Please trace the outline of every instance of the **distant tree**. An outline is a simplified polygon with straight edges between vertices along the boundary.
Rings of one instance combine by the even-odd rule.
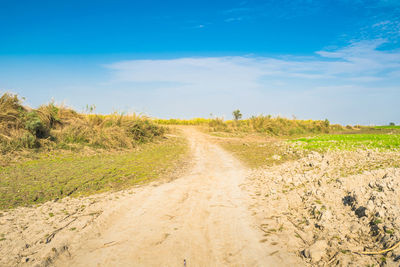
[[[389,125],[390,126],[395,126],[395,123],[394,122],[390,122]]]
[[[232,112],[232,113],[234,117],[234,118],[236,121],[241,119],[242,117],[242,115],[239,109],[235,110]]]
[[[85,109],[86,113],[93,113],[95,111],[96,107],[94,104],[90,105],[87,104]]]

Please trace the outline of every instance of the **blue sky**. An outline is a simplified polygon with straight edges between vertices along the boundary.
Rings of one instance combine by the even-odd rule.
[[[344,124],[386,124],[390,122],[400,123],[400,109],[398,103],[400,96],[400,0],[349,0],[315,1],[311,0],[217,1],[90,1],[60,0],[56,1],[0,0],[0,92],[11,91],[25,97],[28,105],[37,106],[53,99],[80,110],[88,104],[96,104],[98,112],[107,113],[115,111],[140,112],[156,117],[169,118],[208,117],[210,113],[230,119],[232,109],[240,108],[245,116],[268,114],[302,118],[325,119]]]

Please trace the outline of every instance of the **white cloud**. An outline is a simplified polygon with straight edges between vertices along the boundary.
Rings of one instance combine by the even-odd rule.
[[[380,27],[390,24],[392,23],[388,20],[384,20],[386,21],[383,21],[376,23],[372,25],[373,28]]]
[[[224,21],[228,23],[233,22],[242,21],[243,19],[243,17],[231,17],[224,20]]]
[[[317,86],[329,80],[346,83],[365,83],[378,81],[384,78],[389,79],[398,77],[396,73],[400,72],[400,51],[381,51],[377,48],[383,44],[384,40],[356,42],[347,47],[331,51],[316,51],[316,56],[299,58],[292,56],[288,56],[284,58],[258,57],[243,57],[239,56],[227,57],[183,58],[164,60],[133,60],[117,62],[107,66],[114,74],[114,82],[165,83],[173,83],[178,88],[212,90],[228,90],[261,89],[269,86],[265,81],[271,80],[284,82],[288,79],[293,79],[291,86],[296,87],[296,81],[313,80]]]
[[[138,82],[142,83],[151,82],[156,82],[175,83],[176,87],[195,88],[226,90],[253,87],[258,86],[257,79],[264,73],[254,65],[254,59],[242,57],[217,57],[215,58],[184,58],[168,60],[136,60],[119,62],[106,66],[114,71],[114,81],[125,82]]]
[[[223,11],[223,13],[227,14],[238,13],[249,12],[254,10],[256,8],[248,7],[240,7],[238,8],[234,8],[228,9]]]

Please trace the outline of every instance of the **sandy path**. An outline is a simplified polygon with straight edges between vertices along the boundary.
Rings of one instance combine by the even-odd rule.
[[[216,145],[208,141],[207,137],[193,129],[188,128],[183,130],[188,137],[194,154],[195,166],[189,174],[171,182],[154,187],[146,187],[125,200],[123,204],[115,208],[111,215],[88,233],[72,243],[69,247],[70,256],[61,258],[56,262],[56,266],[184,266],[186,261],[186,266],[279,266],[292,264],[296,258],[278,252],[277,247],[271,247],[259,241],[263,238],[262,233],[252,223],[252,218],[247,208],[247,196],[239,187],[244,180],[246,171],[233,157]]]

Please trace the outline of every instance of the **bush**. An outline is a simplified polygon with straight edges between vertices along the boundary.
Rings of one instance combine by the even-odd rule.
[[[164,134],[165,130],[163,127],[160,127],[154,124],[147,120],[140,120],[133,122],[131,126],[127,129],[135,141],[141,142],[145,142],[150,140],[157,136],[160,136]]]
[[[25,126],[26,129],[37,138],[46,138],[48,137],[50,132],[50,128],[47,128],[43,123],[37,113],[38,112],[33,111],[28,113],[27,113],[26,117]]]

